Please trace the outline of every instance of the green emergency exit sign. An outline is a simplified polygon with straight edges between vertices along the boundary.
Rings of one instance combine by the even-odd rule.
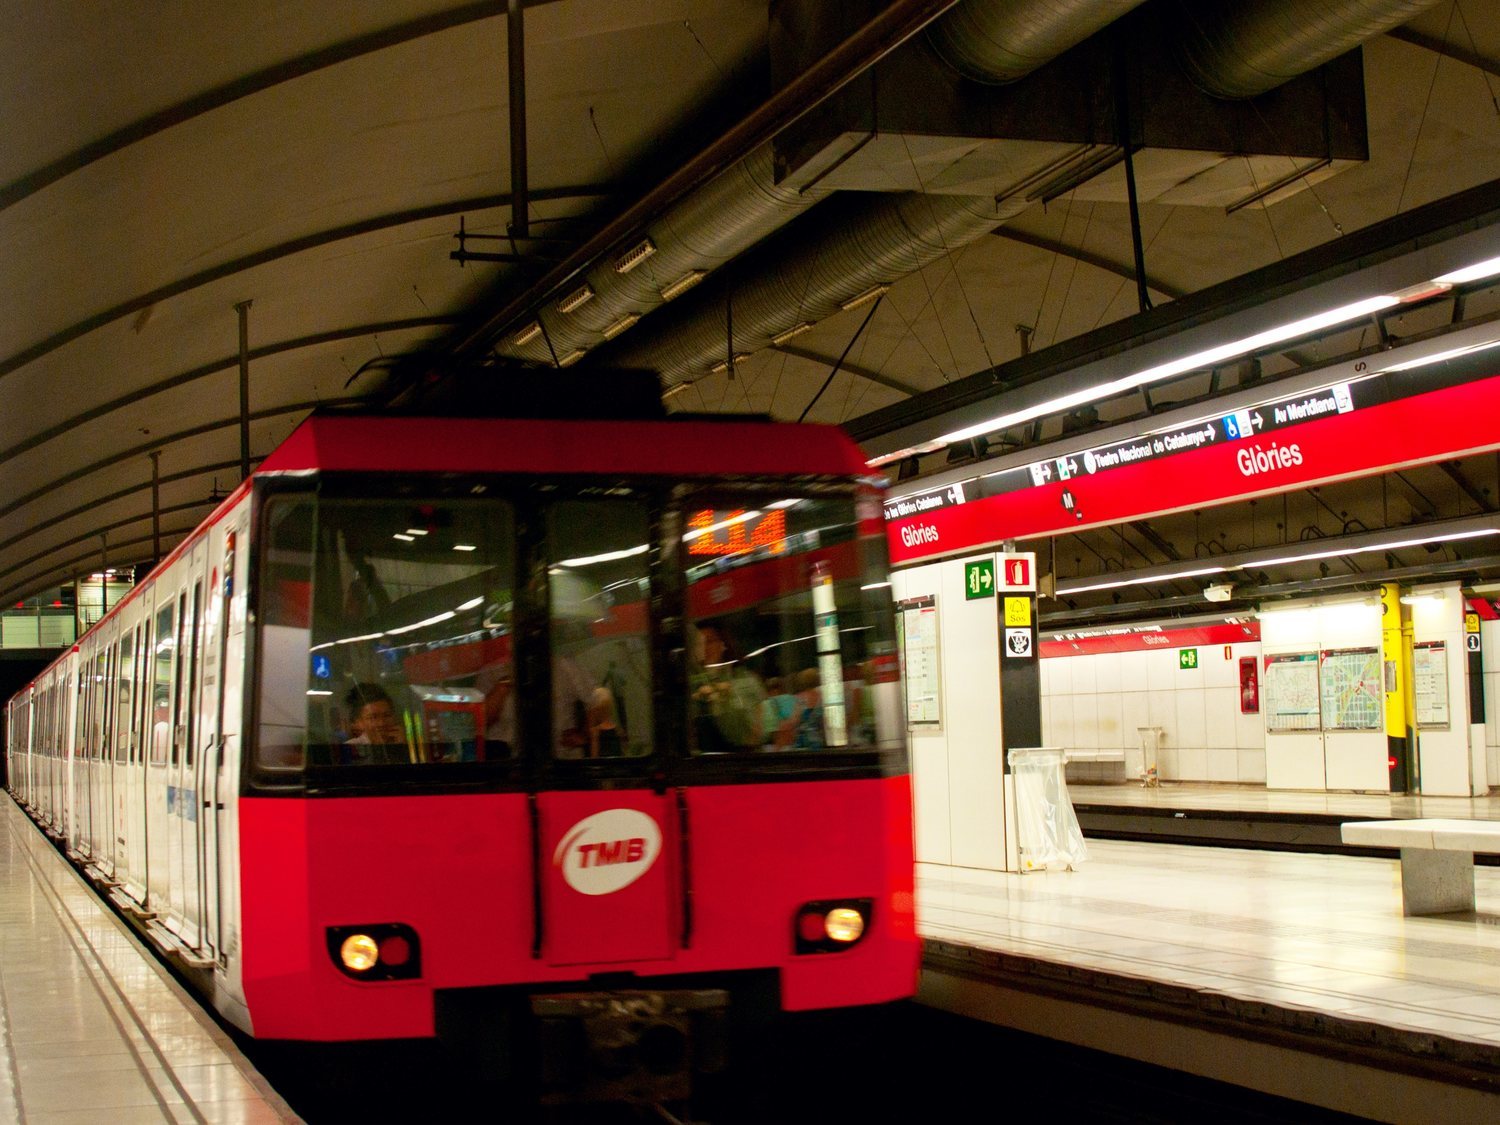
[[[1181,670],[1195,669],[1199,666],[1198,661],[1198,650],[1195,648],[1187,648],[1179,650],[1179,666]]]
[[[966,600],[993,597],[996,589],[994,562],[993,557],[964,563]]]

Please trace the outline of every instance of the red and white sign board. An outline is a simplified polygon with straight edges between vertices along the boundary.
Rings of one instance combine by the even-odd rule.
[[[902,565],[972,550],[1005,540],[1042,536],[1223,503],[1500,448],[1500,380],[1498,376],[1341,413],[1330,413],[1256,437],[1214,441],[1157,458],[1109,466],[1108,471],[1039,474],[1033,486],[934,510],[887,524],[891,562]]]
[[[1116,652],[1148,651],[1154,649],[1208,648],[1217,645],[1225,645],[1226,659],[1232,655],[1231,644],[1260,641],[1260,624],[1258,620],[1176,628],[1126,627],[1043,634],[1040,647],[1043,659]]]
[[[1002,553],[997,555],[998,577],[999,588],[1003,592],[1030,592],[1036,590],[1035,573],[1035,553]]]

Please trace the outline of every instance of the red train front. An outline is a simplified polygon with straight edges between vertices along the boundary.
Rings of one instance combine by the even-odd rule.
[[[250,631],[245,759],[239,809],[238,986],[245,1020],[256,1037],[324,1041],[438,1036],[460,1042],[549,1032],[565,1039],[670,1028],[685,1046],[740,1008],[796,1010],[887,1001],[912,995],[916,978],[909,774],[879,499],[856,447],[836,429],[749,422],[536,422],[331,416],[311,418],[257,473],[247,533]]]

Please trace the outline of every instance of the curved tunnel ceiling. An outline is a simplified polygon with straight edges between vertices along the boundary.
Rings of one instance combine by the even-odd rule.
[[[238,481],[237,305],[250,301],[251,461],[258,461],[317,403],[390,396],[389,364],[457,340],[501,305],[557,299],[533,287],[566,255],[772,94],[775,18],[763,2],[686,0],[644,6],[620,0],[560,0],[526,5],[530,217],[537,239],[501,247],[528,261],[454,263],[459,217],[469,233],[502,235],[511,216],[504,3],[401,2],[334,11],[287,2],[125,10],[29,5],[0,47],[0,114],[15,125],[0,162],[0,598],[12,603],[105,565],[130,565],[150,558],[152,453],[160,476],[161,549],[168,549]],[[724,348],[734,365],[695,364],[671,406],[846,422],[1137,312],[1129,207],[1113,199],[1108,165],[1047,199],[1020,194],[1002,211],[971,208],[938,181],[964,154],[935,143],[913,149],[912,171],[930,192],[905,202],[906,216],[969,213],[961,240],[939,222],[928,252],[891,265],[877,308],[828,306],[792,338]],[[1369,159],[1232,214],[1148,188],[1139,210],[1149,300],[1167,303],[1500,175],[1500,135],[1490,91],[1500,64],[1500,13],[1446,0],[1430,6],[1375,3],[1404,20],[1365,40],[1363,68]],[[904,207],[896,195],[861,200],[830,182],[797,187],[793,211],[708,254],[729,265],[766,240],[832,229],[832,214]],[[654,355],[670,336],[645,309],[610,351]],[[1091,14],[1101,37],[1132,3],[1036,5]],[[932,53],[945,25],[899,51]],[[987,5],[971,0],[945,19],[982,15]],[[795,258],[796,247],[758,253],[773,265]],[[1150,19],[1168,0],[1150,0],[1130,18]],[[820,390],[846,347],[848,366]],[[1059,156],[1042,154],[1026,168],[1053,167]]]

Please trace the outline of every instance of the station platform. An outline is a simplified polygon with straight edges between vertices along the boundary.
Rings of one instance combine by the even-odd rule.
[[[1403,917],[1399,865],[1395,859],[1090,839],[1087,859],[1072,870],[1009,874],[924,864],[918,868],[918,921],[925,945],[920,1001],[954,1013],[1239,1085],[1338,1112],[1385,1121],[1500,1121],[1500,869],[1476,869],[1476,914],[1413,918]]]
[[[142,1125],[162,1122],[261,1125],[299,1120],[203,1009],[142,947],[126,926],[107,909],[8,796],[0,792],[0,1122],[33,1125]]]
[[[1163,782],[1159,787],[1145,788],[1138,783],[1086,784],[1070,781],[1067,788],[1084,835],[1095,838],[1210,844],[1365,855],[1381,853],[1342,844],[1338,825],[1347,820],[1435,818],[1500,820],[1500,797],[1443,797],[1344,792],[1276,791],[1259,786],[1222,783]],[[1480,863],[1500,864],[1500,857],[1480,856]]]

